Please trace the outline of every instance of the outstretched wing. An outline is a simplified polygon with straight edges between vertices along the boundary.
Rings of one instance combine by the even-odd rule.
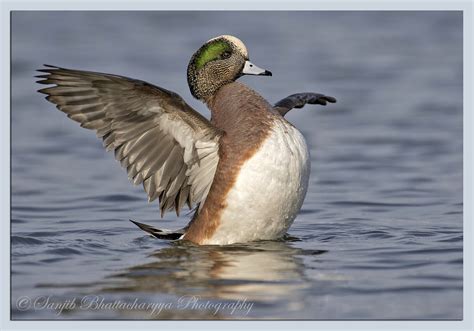
[[[293,94],[279,101],[274,105],[274,109],[278,111],[283,117],[287,112],[294,108],[302,108],[306,104],[319,104],[325,106],[327,102],[334,103],[336,102],[336,98],[317,93],[305,92],[307,93],[299,93]]]
[[[142,183],[150,202],[158,198],[160,202],[161,216],[166,211],[176,209],[177,216],[185,203],[191,208],[204,202],[213,180],[218,161],[218,143],[221,133],[208,120],[193,109],[177,94],[142,81],[114,75],[46,66],[48,68],[37,70],[45,74],[36,77],[42,78],[38,83],[56,85],[38,91],[48,95],[45,99],[57,105],[58,109],[85,128],[95,130],[98,137],[102,138],[106,150],[115,150],[115,157],[127,171],[129,177],[135,185]]]

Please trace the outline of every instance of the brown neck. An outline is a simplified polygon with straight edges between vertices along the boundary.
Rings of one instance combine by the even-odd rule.
[[[232,135],[236,134],[241,135],[246,133],[253,134],[257,131],[262,130],[266,131],[270,125],[270,119],[274,111],[272,106],[261,96],[256,92],[242,83],[237,82],[233,82],[223,86],[213,95],[205,100],[211,112],[211,122],[217,127],[225,131],[227,135]]]

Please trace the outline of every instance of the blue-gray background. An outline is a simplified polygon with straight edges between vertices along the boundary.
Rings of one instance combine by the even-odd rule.
[[[13,12],[12,33],[12,313],[14,319],[59,318],[235,318],[362,319],[462,319],[462,12]],[[223,247],[198,247],[162,242],[146,236],[126,220],[132,218],[166,228],[183,227],[189,215],[178,219],[169,213],[160,221],[156,204],[147,204],[142,187],[133,187],[112,155],[103,151],[101,142],[89,131],[79,127],[42,98],[33,79],[34,71],[44,63],[74,68],[113,73],[142,79],[179,93],[198,111],[207,114],[204,105],[193,99],[188,91],[185,70],[191,54],[205,41],[220,34],[235,34],[247,44],[252,62],[273,72],[274,77],[245,77],[241,79],[273,102],[294,92],[316,91],[337,97],[338,103],[327,107],[309,106],[292,112],[286,117],[303,132],[311,149],[312,173],[305,203],[289,234],[299,239]],[[122,308],[103,306],[96,309],[80,305],[81,298],[96,294],[104,303],[123,302],[161,303],[168,306],[157,315],[142,307]],[[202,303],[235,303],[242,299],[253,304],[250,312],[184,306],[180,296],[194,296]],[[73,300],[77,305],[60,313],[44,300],[58,304]],[[37,303],[24,306],[24,296]]]

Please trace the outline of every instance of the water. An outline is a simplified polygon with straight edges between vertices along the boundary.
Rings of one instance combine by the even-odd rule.
[[[373,12],[255,13],[63,12],[17,12],[13,14],[12,167],[12,318],[17,319],[149,319],[295,318],[300,319],[462,319],[462,229],[462,15],[456,12]],[[189,215],[178,219],[169,213],[160,221],[157,204],[147,204],[143,189],[132,186],[110,152],[106,154],[92,132],[80,128],[41,97],[32,77],[42,63],[113,73],[143,79],[180,93],[194,108],[207,115],[205,106],[192,98],[187,88],[185,71],[190,55],[207,39],[224,33],[238,35],[247,45],[254,64],[273,71],[274,77],[245,77],[241,79],[273,102],[298,91],[315,91],[337,97],[338,103],[327,107],[311,106],[293,111],[286,117],[304,133],[311,150],[312,172],[308,193],[301,211],[285,240],[219,247],[201,247],[160,241],[147,236],[127,220],[131,218],[168,229],[185,226]]]

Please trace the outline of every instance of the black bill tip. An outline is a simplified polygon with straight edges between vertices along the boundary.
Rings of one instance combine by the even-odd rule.
[[[259,74],[259,75],[266,76],[272,76],[272,73],[270,71],[266,70],[264,72]]]

